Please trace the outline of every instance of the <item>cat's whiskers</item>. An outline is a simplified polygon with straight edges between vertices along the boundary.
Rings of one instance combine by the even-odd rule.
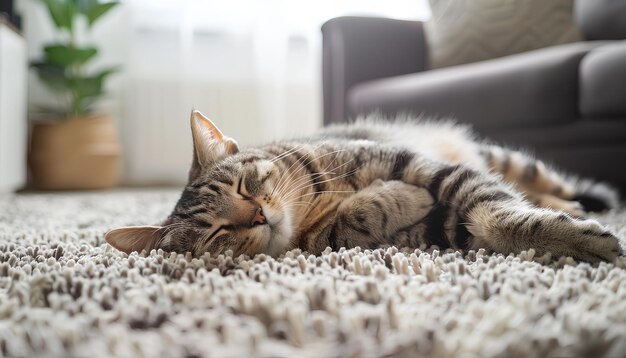
[[[323,171],[310,175],[298,179],[286,188],[291,190],[285,196],[281,196],[285,203],[282,209],[298,206],[306,207],[305,216],[310,212],[313,207],[310,199],[306,201],[298,201],[299,197],[292,195],[300,188],[310,187],[310,182],[315,179],[324,175],[335,174],[335,170],[339,169],[349,163],[350,161],[338,165],[329,171],[326,170],[334,163],[339,152],[344,150],[339,150],[324,154],[324,156],[335,154],[335,158],[327,164]],[[305,184],[298,187],[295,186],[301,183],[305,177]],[[342,176],[347,174],[350,175],[357,170],[356,170],[342,174]],[[336,178],[331,178],[322,182],[330,181]],[[322,194],[322,191],[318,192]]]
[[[294,181],[289,183],[292,187],[296,185],[298,185],[303,181],[310,181],[317,178],[318,177],[327,174],[333,174],[335,173],[325,171],[332,165],[332,164],[334,160],[333,160],[320,172],[314,173],[310,175],[303,175]],[[337,151],[329,153],[328,153],[324,155],[320,156],[314,159],[319,159],[325,156],[336,153]],[[293,171],[289,173],[289,177],[292,177],[297,171],[293,170],[295,171]],[[283,193],[279,191],[282,195]],[[304,165],[301,167],[304,168]],[[307,163],[308,164],[311,162]]]
[[[320,155],[314,158],[309,158],[315,151],[319,149],[325,143],[320,143],[312,149],[293,163],[284,171],[288,174],[285,177],[281,177],[281,181],[279,183],[283,186],[290,181],[293,177],[300,169],[304,169],[306,165],[308,165],[314,161],[318,159],[322,158],[335,152],[333,152]],[[299,168],[292,170],[294,165],[298,165]],[[308,161],[305,164],[304,161]]]
[[[277,195],[277,196],[281,196],[292,189],[300,185],[305,185],[320,177],[324,175],[335,174],[334,172],[326,171],[322,172],[318,172],[310,175],[302,176],[289,184],[289,185],[285,187],[285,190],[281,190]]]
[[[292,148],[283,152],[272,159],[269,161],[273,163],[291,154],[302,147],[304,144],[305,143],[300,143],[298,144]]]
[[[293,200],[295,201],[286,202],[281,205],[281,209],[284,215],[288,215],[291,216],[291,214],[285,211],[289,211],[292,209],[306,209],[306,212],[310,211],[312,202],[310,201],[297,201]],[[277,212],[267,217],[268,222],[272,222],[272,220],[275,216],[279,214],[279,212]]]
[[[304,169],[306,165],[308,165],[314,161],[321,159],[327,156],[335,154],[335,159],[329,163],[327,167],[322,170],[325,171],[332,163],[335,160],[338,153],[345,151],[344,149],[334,151],[316,156],[317,157],[311,158],[305,163],[300,163],[300,159],[309,159],[310,154],[319,148],[319,147],[325,143],[321,143],[312,150],[312,151],[303,156],[289,167],[287,170],[288,175],[280,178],[282,182],[279,190],[274,189],[271,195],[273,195],[276,190],[281,196],[283,194],[282,190],[285,186],[290,184],[295,185],[291,180],[296,173],[301,169]],[[314,180],[308,175],[299,178],[294,182],[298,183],[302,180]],[[295,170],[291,170],[295,164],[299,164],[301,166]],[[320,173],[315,173],[321,175],[325,175]],[[283,181],[283,177],[285,180]]]
[[[294,199],[299,199],[305,197],[319,194],[336,193],[350,193],[352,194],[356,192],[353,190],[322,190],[320,191],[316,191],[304,194],[297,197]]]
[[[300,195],[302,196],[292,198],[291,200],[297,200],[307,196],[310,196],[309,202],[309,206],[304,213],[301,214],[301,217],[306,218],[313,209],[315,207],[314,205],[310,205],[315,198],[316,197],[313,196],[317,194],[322,195],[327,192],[329,193],[333,191],[331,191],[325,190],[327,191],[321,191]],[[343,174],[342,176],[348,176],[354,174],[360,167]],[[334,191],[338,193],[340,192],[347,193],[353,193],[356,191]]]
[[[344,163],[334,168],[329,171],[325,171],[336,161],[336,156],[323,170],[323,172],[319,172],[308,175],[303,176],[292,183],[290,183],[290,187],[285,191],[280,191],[280,197],[284,198],[289,196],[293,192],[301,189],[307,187],[314,180],[324,175],[335,174],[335,170],[336,170],[347,163]],[[335,151],[327,154],[323,156],[334,154],[338,155],[337,154],[341,151]],[[303,180],[306,183],[302,184]]]
[[[270,195],[273,195],[279,186],[281,187],[290,180],[297,171],[298,170],[291,171],[294,165],[299,164],[303,169],[305,164],[301,164],[300,162],[307,159],[311,153],[317,150],[324,143],[320,143],[309,152],[305,155],[301,157],[296,161],[286,170],[287,176],[281,177],[281,178]],[[303,147],[299,145],[290,153],[288,155]],[[307,164],[309,163],[311,162],[307,162]]]
[[[285,203],[281,206],[281,210],[285,210],[289,209],[293,207],[303,206],[305,207],[311,205],[311,203],[306,201],[299,201],[297,202],[293,202]],[[266,218],[268,222],[271,222],[274,217],[280,213],[278,212],[275,213],[267,216]]]
[[[162,230],[162,231],[166,232],[170,232],[171,231],[185,226],[185,223],[181,222],[176,222],[163,227]]]
[[[270,195],[273,196],[275,192],[277,193],[281,193],[282,189],[290,182],[293,177],[300,169],[304,168],[304,165],[299,162],[305,157],[301,157],[303,158],[300,158],[295,162],[285,171],[287,175],[282,176]],[[300,166],[298,169],[292,170],[293,166],[297,164]]]
[[[301,143],[297,143],[294,147],[280,154],[271,160],[271,162],[275,162],[289,155],[302,148],[306,145],[310,145],[312,141],[312,138],[308,138]],[[324,143],[318,143],[318,146],[313,150],[317,150]]]
[[[347,177],[357,172],[359,168],[354,169],[340,175],[332,177],[328,179],[318,182],[312,183],[296,188],[295,188],[284,196],[283,199],[290,198],[291,195],[298,192],[311,187],[317,185],[329,182]],[[352,159],[338,166],[332,170],[333,172],[342,167],[348,164],[353,161]]]

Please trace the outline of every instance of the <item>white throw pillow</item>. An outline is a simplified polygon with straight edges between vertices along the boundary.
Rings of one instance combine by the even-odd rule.
[[[544,47],[578,41],[582,40],[582,32],[574,21],[574,0],[430,0],[432,12],[432,19],[426,23],[426,34],[428,45],[430,68],[439,68],[485,60],[523,52]]]

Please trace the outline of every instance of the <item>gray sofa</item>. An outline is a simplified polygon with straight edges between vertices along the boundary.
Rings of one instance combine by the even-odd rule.
[[[360,114],[378,111],[387,116],[407,112],[443,118],[452,116],[460,122],[469,123],[482,135],[502,144],[528,149],[542,158],[571,172],[611,182],[626,189],[626,92],[626,41],[620,40],[626,38],[626,0],[578,0],[576,6],[576,18],[588,41],[557,46],[481,62],[428,71],[428,50],[422,23],[379,18],[345,17],[332,19],[323,25],[323,62],[324,124],[343,122]]]

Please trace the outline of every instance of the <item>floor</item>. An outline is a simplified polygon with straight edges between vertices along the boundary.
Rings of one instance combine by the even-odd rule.
[[[482,251],[465,253],[397,249],[328,251],[317,257],[294,250],[277,259],[261,255],[254,258],[221,256],[195,258],[161,252],[128,256],[109,247],[102,239],[107,230],[117,226],[155,223],[167,215],[180,193],[172,189],[129,190],[87,193],[31,193],[0,196],[0,353],[7,356],[122,356],[126,357],[231,356],[363,357],[424,355],[440,357],[473,356],[503,357],[564,356],[622,356],[626,350],[626,258],[593,266],[566,258],[534,257],[532,250],[516,256],[486,255]],[[626,237],[626,210],[601,215],[598,219],[610,225],[621,237]]]

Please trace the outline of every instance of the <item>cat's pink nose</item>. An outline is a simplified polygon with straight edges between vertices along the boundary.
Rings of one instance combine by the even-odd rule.
[[[266,224],[266,219],[263,213],[263,211],[261,207],[259,207],[256,212],[254,217],[252,221],[252,226]]]

